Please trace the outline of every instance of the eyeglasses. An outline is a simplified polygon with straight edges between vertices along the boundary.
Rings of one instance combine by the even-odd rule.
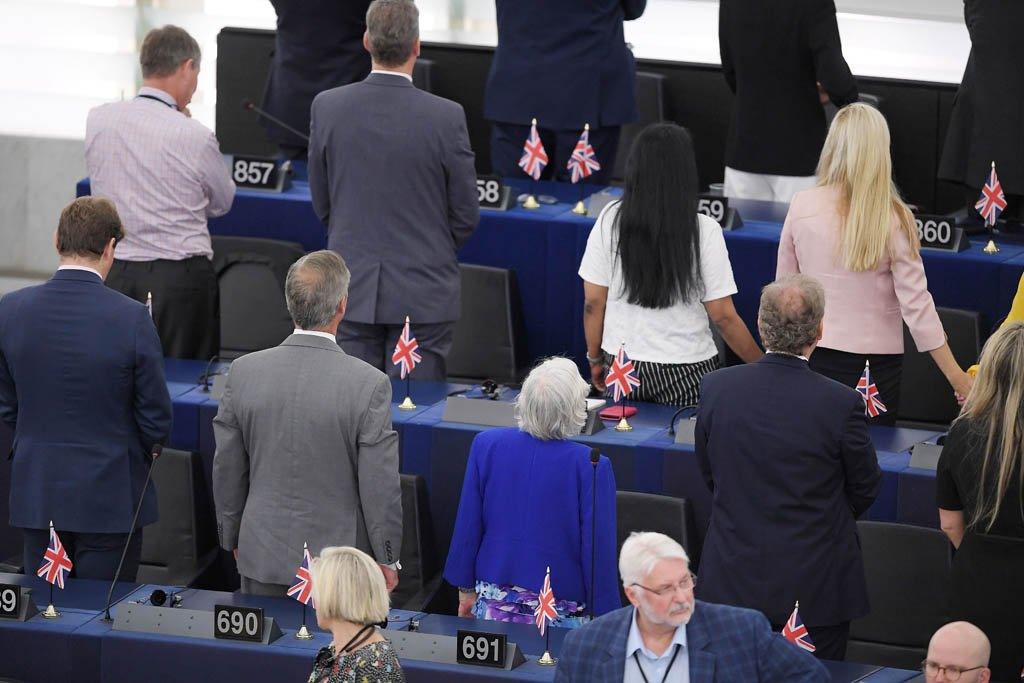
[[[630,584],[661,597],[668,595],[680,590],[685,592],[695,588],[697,581],[697,575],[690,571],[687,576],[679,583],[665,586],[655,589],[649,588],[638,583]]]
[[[980,669],[985,668],[985,665],[977,666],[969,668],[962,668],[954,666],[945,666],[926,659],[921,664],[921,668],[924,674],[930,679],[937,677],[940,671],[945,674],[945,678],[949,681],[958,681],[963,673]]]

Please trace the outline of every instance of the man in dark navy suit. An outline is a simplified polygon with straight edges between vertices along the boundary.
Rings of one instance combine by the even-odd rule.
[[[637,120],[635,97],[635,65],[632,53],[624,38],[623,21],[641,17],[647,0],[496,0],[498,41],[485,92],[484,116],[492,122],[491,157],[493,172],[505,176],[522,176],[517,164],[534,117],[550,161],[542,178],[568,180],[567,162],[585,123],[590,123],[590,139],[602,168],[586,182],[603,183],[614,164],[621,125]]]
[[[113,263],[115,244],[125,235],[114,204],[105,198],[81,197],[63,210],[55,238],[61,266],[49,282],[13,292],[0,299],[0,417],[14,429],[9,523],[24,530],[24,571],[33,573],[40,564],[49,539],[48,528],[51,519],[74,563],[74,577],[109,580],[114,576],[150,464],[152,446],[165,442],[171,428],[171,404],[164,376],[161,344],[147,307],[103,285]],[[121,578],[135,580],[143,540],[137,532],[132,539]],[[150,483],[139,518],[139,527],[157,521],[157,494]]]
[[[311,104],[317,93],[361,80],[370,72],[370,55],[363,49],[362,39],[366,28],[365,17],[370,0],[271,0],[278,18],[275,45],[262,108],[308,136]],[[264,121],[268,136],[279,145],[288,158],[305,158],[308,141],[268,121]]]
[[[825,295],[820,283],[804,275],[794,275],[764,287],[757,321],[767,355],[756,363],[719,370],[704,377],[695,433],[696,455],[707,484],[713,493],[711,518],[701,558],[701,583],[698,595],[704,600],[761,610],[778,630],[787,620],[798,600],[800,614],[821,659],[844,660],[850,621],[869,613],[865,575],[855,519],[870,507],[879,491],[881,475],[865,418],[863,397],[855,391],[810,370],[807,360],[821,337]]]

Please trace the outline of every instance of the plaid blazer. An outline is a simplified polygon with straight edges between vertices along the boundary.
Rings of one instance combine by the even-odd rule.
[[[760,613],[752,610],[697,601],[693,616],[686,628],[690,683],[733,683],[740,680],[746,683],[828,683],[830,677],[823,665],[814,658],[771,631],[767,619]],[[624,677],[626,658],[626,643],[635,608],[630,606],[607,614],[566,635],[559,657],[555,677],[555,682],[621,683]]]

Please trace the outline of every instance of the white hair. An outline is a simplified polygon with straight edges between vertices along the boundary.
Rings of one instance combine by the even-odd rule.
[[[390,600],[383,575],[375,561],[367,554],[353,547],[325,547],[312,563],[311,572],[313,585],[312,590],[318,616],[322,619],[362,624],[378,623],[386,620],[389,612]]]
[[[565,357],[553,357],[543,361],[530,372],[517,399],[516,417],[520,429],[541,440],[558,440],[579,435],[586,420],[586,399],[590,385],[582,378],[576,365]]]
[[[632,532],[622,545],[619,558],[619,572],[624,586],[642,583],[651,572],[659,561],[666,559],[681,559],[689,563],[688,555],[680,544],[667,535],[655,532]]]

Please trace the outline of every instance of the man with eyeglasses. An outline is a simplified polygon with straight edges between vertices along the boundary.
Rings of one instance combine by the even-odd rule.
[[[146,477],[153,445],[166,441],[171,428],[171,403],[163,371],[162,353],[156,328],[145,306],[103,285],[114,261],[115,246],[124,235],[121,220],[111,200],[84,196],[67,205],[60,216],[55,241],[61,264],[49,282],[10,293],[0,299],[0,417],[14,432],[11,478],[10,525],[23,531],[24,570],[30,575],[40,566],[48,541],[51,520],[74,565],[72,576],[109,581],[113,578]],[[141,553],[142,535],[136,532],[128,548],[121,580],[134,581]],[[157,494],[150,483],[138,521],[140,528],[157,520]]]
[[[991,679],[991,671],[988,666],[991,649],[987,636],[976,626],[968,622],[962,621],[948,624],[936,631],[930,641],[926,659],[922,663],[922,670],[928,683],[943,683],[957,681],[964,683],[988,683]]]
[[[772,631],[766,618],[757,611],[697,601],[693,595],[697,577],[690,571],[688,555],[676,541],[658,532],[634,532],[623,544],[619,559],[619,572],[631,606],[613,611],[565,635],[555,675],[556,682],[580,681],[610,683],[824,683],[831,679],[820,662]]]

